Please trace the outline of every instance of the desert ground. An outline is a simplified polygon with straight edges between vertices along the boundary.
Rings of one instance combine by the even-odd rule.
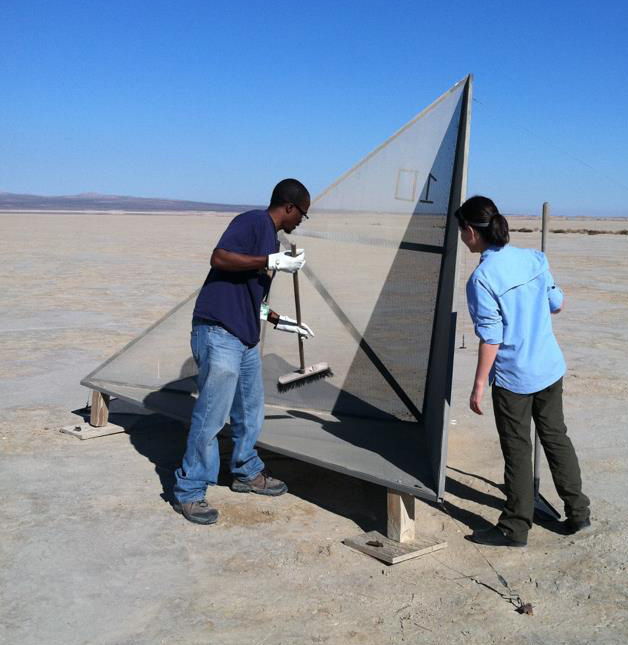
[[[497,519],[501,502],[502,461],[488,394],[482,418],[466,407],[475,365],[475,341],[464,303],[464,281],[478,260],[465,251],[460,258],[459,307],[445,509],[417,500],[417,535],[448,541],[447,549],[390,567],[346,547],[341,540],[371,529],[385,530],[386,496],[384,488],[277,455],[264,455],[274,474],[288,482],[291,492],[277,500],[231,493],[226,480],[212,491],[210,501],[221,510],[221,523],[211,527],[193,525],[171,510],[166,495],[184,448],[185,429],[177,423],[122,406],[111,406],[129,432],[83,441],[58,432],[60,427],[79,422],[89,393],[78,381],[202,284],[213,244],[232,214],[165,215],[1,213],[0,218],[0,352],[0,485],[0,643],[27,645],[124,645],[181,643],[187,645],[260,645],[425,643],[618,644],[628,643],[628,362],[628,241],[626,220],[553,219],[547,243],[553,275],[566,294],[565,310],[553,322],[566,357],[565,410],[569,432],[580,458],[585,490],[592,500],[592,528],[572,536],[535,524],[526,549],[490,549],[464,541],[464,535]],[[540,247],[539,219],[512,218],[514,245]],[[541,486],[545,498],[562,510],[544,461]],[[516,612],[519,599],[533,605],[533,616]]]

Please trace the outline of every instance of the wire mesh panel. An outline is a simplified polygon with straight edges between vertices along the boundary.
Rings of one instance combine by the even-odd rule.
[[[441,98],[317,198],[310,210],[310,218],[290,236],[297,245],[306,249],[306,265],[302,307],[304,320],[318,333],[305,347],[312,362],[328,361],[336,375],[328,382],[308,386],[306,391],[277,395],[268,387],[267,401],[283,405],[287,403],[338,413],[420,420],[426,382],[434,316],[462,102],[460,88]],[[282,364],[280,356],[298,365],[295,347],[286,347],[291,341],[277,334],[266,334],[263,345],[267,365]],[[277,276],[271,295],[271,308],[294,315],[291,276]]]
[[[295,369],[299,362],[296,338],[264,326],[262,344],[267,417],[260,443],[275,450],[428,498],[441,498],[446,447],[446,410],[451,379],[452,343],[452,302],[457,233],[452,224],[452,212],[461,200],[465,174],[470,78],[461,81],[312,201],[308,219],[289,236],[280,233],[280,240],[286,249],[292,241],[306,250],[307,263],[299,275],[303,318],[317,334],[305,343],[306,364],[325,361],[333,368],[334,376],[282,394],[275,389],[278,377]],[[82,384],[141,403],[146,407],[186,421],[193,403],[195,366],[189,351],[189,329],[194,300],[193,296],[84,380]],[[278,273],[273,282],[270,304],[274,311],[296,317],[292,276]]]

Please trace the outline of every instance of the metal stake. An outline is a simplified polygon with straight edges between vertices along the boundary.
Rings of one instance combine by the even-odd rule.
[[[535,427],[534,456],[534,469],[533,473],[534,487],[534,513],[536,521],[548,521],[560,519],[560,514],[540,493],[540,475],[541,449],[540,440],[537,431]],[[541,251],[546,252],[546,242],[549,225],[549,214],[550,210],[548,202],[544,202],[542,209],[542,224]]]

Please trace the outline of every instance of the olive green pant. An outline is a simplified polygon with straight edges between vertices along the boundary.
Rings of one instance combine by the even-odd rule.
[[[563,384],[561,379],[548,387],[532,394],[518,394],[493,385],[492,396],[495,418],[505,462],[504,478],[506,502],[497,526],[513,539],[526,541],[528,531],[532,526],[534,511],[534,492],[532,460],[531,422],[532,418],[546,456],[556,489],[563,502],[566,516],[576,522],[589,518],[589,499],[583,494],[579,463],[564,422],[562,399]]]

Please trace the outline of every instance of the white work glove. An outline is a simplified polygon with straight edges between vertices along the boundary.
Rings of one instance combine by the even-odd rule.
[[[287,316],[281,315],[275,327],[277,330],[300,334],[299,335],[304,338],[314,337],[313,332],[308,325],[302,322],[300,326],[297,323],[297,321]]]
[[[283,271],[285,272],[294,273],[302,268],[305,263],[305,255],[303,249],[297,249],[297,255],[293,257],[290,251],[280,251],[280,252],[268,255],[267,262],[267,268],[271,270]]]

